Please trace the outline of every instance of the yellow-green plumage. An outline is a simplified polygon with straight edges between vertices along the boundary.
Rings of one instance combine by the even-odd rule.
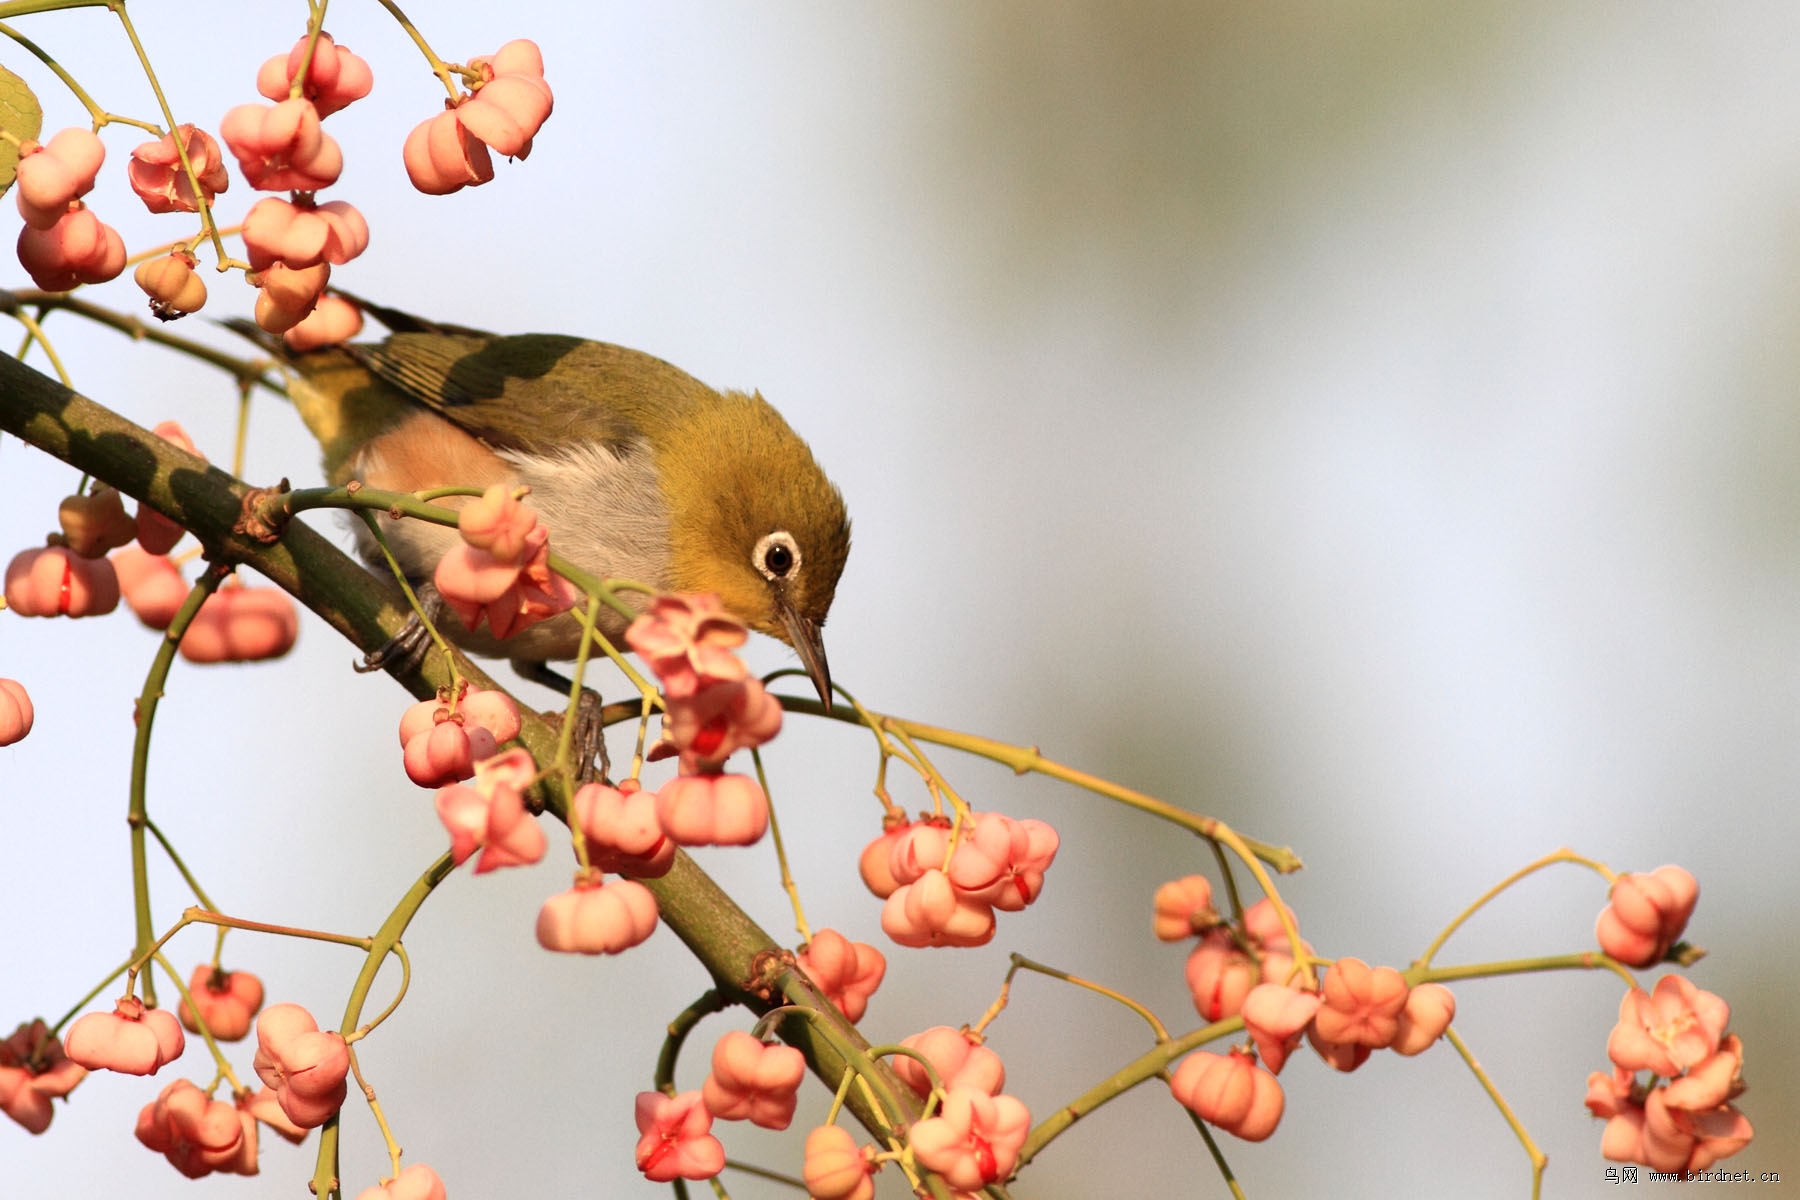
[[[281,356],[297,375],[288,388],[304,422],[320,442],[329,479],[405,491],[456,485],[525,484],[551,533],[551,547],[597,575],[631,578],[670,591],[712,592],[752,627],[796,646],[822,690],[826,673],[817,631],[828,613],[848,553],[849,527],[842,500],[799,437],[760,395],[716,391],[662,360],[620,346],[557,335],[498,336],[363,305],[395,331],[386,341]],[[543,660],[571,656],[579,634],[568,617],[534,626],[504,644],[475,634],[458,638],[479,652]],[[384,527],[409,574],[424,579],[455,533],[411,521]]]

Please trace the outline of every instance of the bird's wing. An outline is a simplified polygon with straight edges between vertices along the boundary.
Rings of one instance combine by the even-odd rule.
[[[600,442],[620,452],[651,435],[655,427],[715,393],[665,361],[622,347],[561,335],[537,334],[503,336],[440,331],[396,333],[379,344],[353,344],[343,348],[382,382],[498,448],[543,453],[578,442]]]
[[[662,359],[620,346],[561,335],[539,334],[504,336],[423,318],[339,292],[392,330],[387,340],[297,353],[247,320],[232,318],[224,323],[308,378],[359,367],[402,398],[427,407],[496,448],[546,453],[576,442],[600,442],[616,453],[627,453],[646,439],[656,442],[663,431],[696,406],[715,406],[721,397],[711,389]],[[358,410],[380,410],[370,397],[358,395]],[[336,395],[355,385],[352,379],[329,388]],[[381,427],[392,418],[382,409]],[[326,435],[308,419],[323,441]]]

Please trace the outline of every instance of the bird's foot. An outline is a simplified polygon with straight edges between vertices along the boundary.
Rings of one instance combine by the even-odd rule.
[[[419,615],[415,612],[387,642],[366,654],[352,667],[358,674],[398,668],[400,674],[416,674],[432,644],[431,637]]]
[[[358,673],[369,673],[380,670],[396,670],[401,674],[415,674],[423,665],[425,657],[433,645],[433,639],[419,611],[415,611],[387,642],[366,654],[354,668]],[[444,610],[444,601],[432,583],[426,581],[418,586],[416,593],[420,609],[429,620],[436,621]]]
[[[606,782],[610,777],[610,761],[605,741],[602,698],[595,689],[583,687],[578,696],[572,745],[578,763],[580,782]],[[572,681],[540,662],[513,660],[511,666],[522,676],[566,694],[573,688]],[[556,712],[542,714],[547,721],[559,726],[564,714]]]

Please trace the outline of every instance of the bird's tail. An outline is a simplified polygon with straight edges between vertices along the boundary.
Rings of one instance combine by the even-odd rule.
[[[217,323],[250,341],[279,362],[291,362],[296,355],[279,335],[270,333],[245,317],[235,316],[217,320]]]
[[[354,305],[365,314],[375,318],[391,333],[426,333],[468,337],[489,338],[491,334],[464,326],[434,321],[388,306],[375,303],[336,287],[330,287],[330,292]],[[294,364],[313,354],[331,354],[331,348],[315,351],[297,352],[287,345],[281,335],[270,333],[245,317],[229,317],[218,321],[222,325],[255,344],[274,359],[285,364]],[[354,357],[356,352],[353,345],[343,349]]]
[[[394,308],[372,302],[333,286],[329,291],[356,306],[366,314],[375,318],[392,333],[430,333],[464,337],[489,338],[494,336],[488,332],[458,325],[434,321]]]

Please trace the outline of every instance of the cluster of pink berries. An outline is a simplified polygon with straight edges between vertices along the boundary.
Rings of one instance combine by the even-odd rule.
[[[350,1051],[339,1033],[320,1030],[311,1014],[297,1004],[278,1004],[260,1012],[263,987],[254,975],[203,964],[195,969],[180,1020],[131,996],[121,998],[113,1011],[84,1014],[69,1030],[66,1052],[40,1021],[23,1027],[0,1048],[0,1106],[34,1133],[50,1124],[49,1096],[65,1095],[90,1069],[152,1075],[185,1052],[181,1024],[197,1031],[202,1022],[217,1042],[235,1042],[249,1034],[253,1017],[257,1043],[253,1065],[264,1087],[219,1101],[187,1079],[172,1081],[138,1115],[135,1131],[138,1140],[192,1179],[215,1173],[258,1174],[258,1135],[262,1125],[295,1144],[338,1113],[347,1094]],[[444,1200],[444,1186],[430,1167],[417,1163],[383,1186],[365,1190],[358,1200]]]
[[[446,194],[493,179],[490,149],[508,158],[528,158],[535,134],[553,110],[553,95],[544,77],[544,66],[539,48],[532,41],[520,39],[506,44],[492,56],[473,59],[468,65],[483,77],[473,92],[446,102],[446,111],[419,124],[407,137],[403,152],[404,165],[415,188],[427,194]]]
[[[713,1050],[710,1073],[699,1090],[672,1095],[650,1090],[638,1095],[635,1116],[640,1135],[636,1153],[637,1166],[652,1182],[711,1178],[724,1167],[724,1148],[711,1131],[713,1120],[746,1120],[774,1131],[788,1128],[796,1109],[798,1089],[805,1074],[805,1063],[797,1049],[763,1042],[749,1034],[735,1030],[723,1036]],[[860,1020],[885,971],[885,959],[872,947],[850,941],[831,929],[820,930],[796,958],[799,966],[851,1021]],[[943,1056],[943,1079],[954,1075],[950,1056],[935,1044],[929,1054]],[[922,1095],[929,1091],[929,1082],[917,1084]],[[814,1197],[851,1192],[831,1193],[813,1189]],[[808,1171],[812,1171],[813,1153],[808,1150]]]
[[[1160,940],[1179,941],[1196,934],[1200,937],[1187,962],[1187,978],[1197,1012],[1210,1023],[1241,1016],[1254,1048],[1238,1047],[1224,1055],[1200,1050],[1184,1059],[1170,1080],[1173,1096],[1208,1122],[1246,1140],[1259,1141],[1273,1134],[1284,1110],[1284,1095],[1276,1077],[1304,1037],[1333,1068],[1347,1073],[1360,1067],[1376,1049],[1391,1049],[1405,1056],[1421,1053],[1441,1037],[1454,1015],[1456,1001],[1448,989],[1432,982],[1410,987],[1397,969],[1371,966],[1353,957],[1340,958],[1326,970],[1317,991],[1303,988],[1296,967],[1297,956],[1313,957],[1313,948],[1302,940],[1297,951],[1272,900],[1265,898],[1244,911],[1236,925],[1225,922],[1213,905],[1210,881],[1197,874],[1163,884],[1155,895],[1154,931]]]
[[[49,537],[46,547],[19,552],[7,565],[3,584],[7,607],[22,617],[79,617],[106,615],[116,609],[122,597],[144,626],[166,630],[191,590],[168,553],[186,532],[180,525],[143,504],[130,516],[117,489],[102,485],[62,500],[58,512],[60,532]],[[189,625],[178,649],[184,658],[197,663],[242,662],[279,657],[292,648],[299,631],[298,613],[292,599],[278,589],[237,585],[234,581],[207,598]],[[0,679],[0,747],[24,739],[34,724],[34,710],[24,686],[13,679]],[[153,432],[191,453],[199,453],[178,423],[164,421]]]
[[[433,581],[452,613],[472,632],[485,620],[495,638],[508,638],[531,625],[569,610],[580,596],[577,589],[548,566],[548,529],[539,522],[538,514],[503,485],[497,483],[460,509],[458,523],[461,540],[439,559]]]
[[[1753,1132],[1750,1123],[1730,1102],[1743,1092],[1741,1040],[1727,1031],[1729,1007],[1725,1001],[1678,976],[1667,975],[1648,993],[1636,987],[1626,993],[1606,1048],[1614,1070],[1589,1075],[1586,1104],[1593,1115],[1606,1120],[1601,1149],[1608,1160],[1641,1163],[1663,1172],[1700,1171],[1747,1146]],[[1595,929],[1601,946],[1612,958],[1644,968],[1660,961],[1675,947],[1698,900],[1698,885],[1691,874],[1678,866],[1666,865],[1648,873],[1619,875]]]
[[[1024,1103],[1002,1091],[1006,1073],[999,1057],[971,1032],[940,1025],[903,1039],[901,1045],[922,1054],[943,1084],[938,1112],[914,1125],[909,1139],[917,1163],[942,1175],[958,1193],[971,1193],[1011,1177],[1030,1126],[1030,1115]],[[923,1066],[913,1059],[898,1056],[893,1060],[896,1071],[921,1098],[932,1095],[931,1081]]]
[[[867,845],[861,853],[858,870],[871,892],[885,901],[880,924],[889,937],[902,946],[981,946],[993,938],[997,911],[1019,912],[1041,895],[1044,877],[1060,845],[1055,828],[1037,819],[1015,820],[1000,813],[972,813],[959,827],[944,817],[926,815],[916,822],[889,821],[882,835]]]
[[[370,241],[367,222],[354,206],[344,201],[317,202],[313,194],[337,182],[344,164],[341,150],[321,121],[371,92],[374,80],[367,62],[323,34],[301,38],[288,53],[269,58],[257,72],[257,90],[273,104],[240,104],[225,115],[218,132],[252,189],[290,195],[265,197],[252,206],[241,224],[251,283],[258,287],[255,321],[299,350],[341,342],[361,330],[361,312],[342,298],[325,294],[332,268],[359,256]],[[414,185],[427,194],[443,194],[493,178],[490,150],[523,159],[554,104],[539,50],[530,40],[514,40],[489,57],[471,59],[472,90],[446,102],[446,111],[422,123],[406,140],[402,157]],[[112,280],[123,271],[127,255],[119,232],[100,221],[84,201],[105,158],[105,147],[92,130],[71,126],[42,143],[29,140],[20,145],[16,195],[26,225],[18,240],[18,258],[39,287],[53,292]],[[230,186],[218,140],[190,123],[133,150],[128,171],[129,184],[151,213],[197,212]],[[208,296],[190,249],[142,262],[134,275],[156,315],[167,321],[201,309]]]
[[[111,613],[120,600],[122,583],[116,561],[106,558],[109,551],[130,547],[134,540],[144,556],[164,557],[185,533],[181,526],[143,504],[135,516],[127,514],[118,490],[102,484],[86,495],[69,495],[58,506],[60,533],[49,538],[46,548],[22,552],[9,563],[6,574],[6,601],[23,615],[83,617]],[[181,426],[172,421],[159,424],[153,433],[195,455],[199,453]],[[127,572],[135,581],[143,574],[138,558],[127,559]],[[172,606],[158,628],[165,628],[175,612]],[[182,586],[174,605],[178,607],[188,588]]]
[[[723,773],[723,763],[735,751],[762,744],[780,730],[781,708],[732,651],[747,639],[747,629],[712,597],[663,595],[627,629],[626,638],[662,679],[665,695],[664,745],[681,760],[681,773],[651,796],[630,779],[618,787],[587,783],[572,797],[571,824],[582,837],[589,869],[541,908],[536,931],[541,945],[560,952],[618,953],[644,941],[659,918],[653,894],[630,877],[606,882],[604,873],[655,879],[668,871],[678,846],[753,844],[768,828],[767,798],[753,779]],[[437,787],[435,802],[459,864],[479,851],[476,873],[541,860],[547,841],[524,801],[537,769],[525,750],[498,751],[520,731],[517,710],[504,694],[474,691],[413,706],[399,729],[407,772],[417,784]],[[441,558],[433,579],[452,614],[472,631],[483,621],[500,639],[570,609],[580,593],[548,565],[549,532],[532,510],[503,485],[494,485],[459,512],[460,542]]]
[[[253,1065],[264,1087],[221,1101],[185,1078],[172,1081],[137,1115],[136,1138],[191,1179],[215,1173],[257,1175],[259,1130],[263,1125],[295,1144],[338,1113],[347,1095],[350,1051],[339,1033],[320,1030],[311,1014],[298,1004],[280,1003],[260,1012],[264,988],[254,975],[203,964],[195,969],[190,986],[192,1006],[183,1001],[180,1023],[165,1010],[149,1008],[132,995],[119,999],[113,1011],[87,1013],[70,1026],[66,1047],[39,1020],[22,1026],[0,1046],[0,1108],[33,1133],[42,1133],[51,1123],[50,1098],[65,1095],[93,1069],[148,1076],[181,1056],[187,1046],[181,1025],[199,1031],[202,1021],[217,1042],[236,1042],[249,1034],[253,1017],[257,1041]],[[443,1184],[429,1167],[417,1163],[383,1186],[364,1191],[358,1200],[444,1200]]]
[[[180,1018],[130,995],[120,998],[111,1012],[89,1012],[75,1021],[62,1042],[39,1020],[22,1026],[0,1046],[0,1108],[34,1134],[43,1132],[51,1122],[50,1099],[65,1095],[92,1070],[151,1076],[186,1052],[184,1027],[197,1031],[204,1027],[218,1043],[236,1042],[256,1030],[255,1068],[264,1086],[259,1092],[245,1090],[226,1103],[185,1079],[170,1082],[138,1115],[135,1132],[141,1143],[164,1156],[183,1174],[195,1179],[214,1172],[252,1175],[258,1172],[258,1128],[262,1124],[295,1143],[336,1114],[347,1094],[348,1048],[340,1034],[320,1031],[310,1014],[296,1004],[278,1004],[260,1013],[264,989],[254,974],[203,964],[195,968]]]
[[[19,150],[17,205],[27,224],[18,241],[18,257],[36,284],[47,291],[66,291],[78,285],[103,283],[123,271],[127,256],[119,233],[98,219],[81,198],[92,189],[105,156],[104,143],[89,129],[73,127],[61,130],[46,143],[24,141]],[[135,148],[128,169],[128,183],[151,213],[195,212],[230,184],[215,139],[187,123],[174,133]],[[174,255],[142,263],[134,278],[150,297],[153,311],[166,320],[197,310],[206,301],[206,286],[193,274],[194,256],[178,250]],[[179,160],[184,151],[200,186],[197,194]]]
[[[359,210],[345,201],[317,202],[313,193],[337,182],[344,161],[336,140],[322,130],[322,119],[370,93],[374,82],[366,62],[320,33],[301,77],[310,39],[303,36],[287,54],[269,59],[258,72],[257,89],[271,104],[246,104],[232,108],[221,121],[220,134],[253,190],[290,193],[289,198],[265,197],[252,206],[242,222],[242,236],[250,268],[247,279],[260,289],[253,313],[258,325],[300,349],[344,341],[362,328],[360,310],[338,297],[324,295],[332,267],[358,257],[368,245],[369,229]]]
[[[1376,1048],[1417,1055],[1441,1037],[1456,1013],[1454,995],[1437,983],[1409,986],[1402,973],[1345,956],[1327,968],[1317,992],[1296,985],[1295,949],[1270,899],[1246,909],[1236,927],[1226,926],[1212,903],[1210,883],[1198,875],[1164,884],[1156,893],[1154,932],[1167,942],[1200,935],[1188,963],[1188,980],[1198,1012],[1211,1023],[1240,1015],[1254,1048],[1238,1047],[1223,1055],[1199,1051],[1183,1060],[1170,1082],[1175,1097],[1207,1121],[1250,1141],[1273,1134],[1285,1104],[1276,1076],[1303,1035],[1326,1062],[1343,1072],[1357,1069]],[[1725,1030],[1730,1012],[1724,1001],[1677,976],[1666,976],[1650,994],[1637,987],[1626,994],[1607,1046],[1615,1070],[1590,1075],[1586,1107],[1607,1121],[1601,1149],[1607,1159],[1642,1163],[1661,1171],[1699,1170],[1743,1148],[1753,1135],[1749,1123],[1731,1103],[1742,1091],[1742,1042]],[[1630,966],[1649,967],[1674,951],[1697,901],[1698,885],[1690,873],[1672,864],[1649,873],[1618,876],[1595,928],[1603,952]],[[1311,958],[1313,949],[1302,941],[1298,953]]]
[[[661,680],[666,705],[661,741],[651,758],[678,756],[681,772],[657,791],[656,815],[664,831],[677,843],[750,845],[762,837],[768,822],[767,797],[753,778],[723,772],[725,760],[739,750],[757,747],[777,735],[782,725],[782,708],[734,652],[748,639],[747,626],[724,610],[716,596],[658,596],[627,630],[624,638]]]
[[[638,1094],[635,1115],[640,1137],[636,1149],[636,1165],[652,1182],[669,1182],[679,1178],[698,1180],[713,1178],[724,1168],[724,1147],[711,1132],[712,1120],[746,1120],[770,1130],[785,1130],[791,1122],[806,1069],[802,1054],[792,1047],[767,1043],[743,1031],[730,1031],[714,1045],[710,1071],[700,1090],[671,1095],[653,1091]]]
[[[44,144],[29,139],[20,145],[15,199],[26,224],[18,239],[17,257],[38,286],[49,291],[65,291],[83,283],[101,283],[116,277],[123,270],[127,254],[118,231],[100,221],[82,199],[92,188],[105,154],[103,145],[92,131],[74,127],[61,130]]]
[[[1615,1069],[1589,1075],[1586,1105],[1595,1116],[1606,1120],[1601,1150],[1608,1160],[1641,1163],[1663,1172],[1700,1171],[1747,1146],[1753,1133],[1750,1123],[1730,1102],[1745,1090],[1741,1074],[1743,1050],[1739,1037],[1726,1031],[1730,1008],[1722,999],[1675,975],[1666,975],[1649,994],[1638,987],[1626,992],[1606,1049]],[[1648,1072],[1647,1082],[1639,1079],[1639,1071]]]
[[[1030,1126],[1030,1114],[1021,1101],[1002,1092],[1006,1073],[998,1057],[971,1031],[939,1026],[902,1039],[901,1045],[926,1057],[941,1083],[936,1109],[913,1126],[908,1138],[915,1163],[942,1176],[957,1197],[972,1197],[989,1185],[1011,1177]],[[873,1145],[858,1149],[850,1132],[833,1125],[814,1128],[806,1140],[802,1174],[815,1200],[870,1200],[874,1193],[873,1176],[882,1164]],[[896,1055],[892,1061],[897,1074],[923,1099],[933,1096],[931,1077],[916,1059]]]
[[[404,712],[398,729],[405,771],[412,781],[422,787],[444,787],[474,777],[476,764],[495,757],[503,744],[517,737],[522,725],[515,702],[506,693],[465,687],[455,696],[441,695],[438,699],[417,703]]]
[[[928,1070],[912,1057],[894,1056],[896,1073],[928,1104],[927,1113],[909,1132],[910,1151],[917,1165],[938,1174],[963,1198],[1012,1175],[1031,1123],[1024,1103],[1002,1092],[1006,1073],[999,1059],[973,1032],[939,1026],[905,1038],[900,1045],[925,1057],[941,1086],[936,1092]],[[789,1127],[806,1067],[801,1054],[791,1047],[765,1043],[744,1032],[724,1034],[713,1050],[710,1073],[699,1090],[674,1095],[646,1091],[637,1097],[637,1165],[652,1182],[711,1178],[724,1167],[724,1148],[711,1131],[713,1120],[745,1120],[776,1131]],[[837,1125],[813,1128],[806,1140],[802,1175],[813,1200],[868,1200],[874,1194],[874,1175],[881,1165],[874,1146],[858,1149],[851,1134]]]

